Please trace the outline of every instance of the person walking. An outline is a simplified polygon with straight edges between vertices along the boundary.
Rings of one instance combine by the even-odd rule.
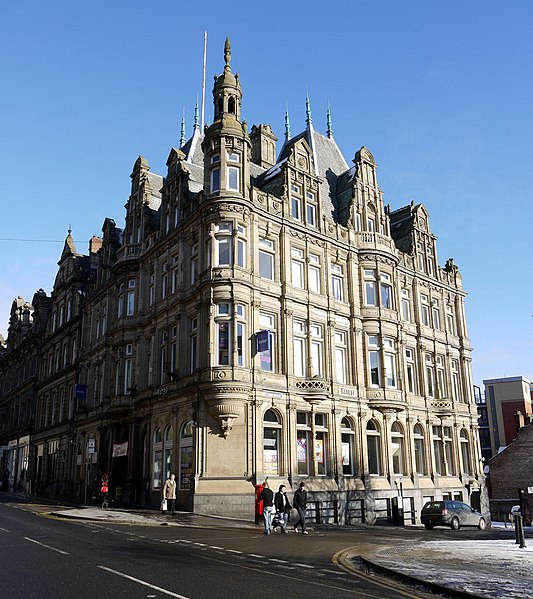
[[[287,533],[287,526],[290,512],[292,508],[285,491],[286,487],[284,484],[281,484],[277,493],[275,494],[274,501],[275,508],[279,515],[280,519],[282,525],[281,530],[282,533]]]
[[[263,504],[264,534],[266,535],[270,535],[272,530],[271,523],[272,516],[274,511],[274,507],[273,503],[274,497],[273,491],[269,487],[268,481],[265,481],[263,487],[264,487],[260,494],[259,499],[262,500]]]
[[[176,506],[176,486],[175,475],[171,472],[169,476],[163,485],[162,494],[162,498],[167,501],[167,508],[173,516],[176,512],[175,510]]]
[[[306,517],[307,497],[307,493],[304,482],[301,482],[293,497],[293,502],[294,506],[297,511],[299,516],[299,520],[295,523],[294,530],[297,534],[298,530],[298,525],[300,525],[302,530],[303,534],[307,535],[308,533],[306,529]]]

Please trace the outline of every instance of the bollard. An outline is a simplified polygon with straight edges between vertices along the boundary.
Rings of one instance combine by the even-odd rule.
[[[517,524],[519,543],[519,548],[524,548],[526,547],[524,530],[523,523],[523,519],[521,515],[518,516]]]
[[[519,534],[518,517],[518,514],[514,514],[513,517],[513,521],[515,533],[515,544],[519,544],[520,543]]]

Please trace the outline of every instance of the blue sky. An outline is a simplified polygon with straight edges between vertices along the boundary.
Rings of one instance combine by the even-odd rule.
[[[285,108],[288,104],[293,136],[305,127],[305,95],[308,88],[315,128],[325,133],[327,101],[332,111],[334,137],[349,163],[362,144],[370,148],[379,165],[378,176],[386,201],[394,209],[413,201],[428,206],[432,231],[437,235],[439,264],[453,256],[462,273],[467,297],[467,326],[473,347],[474,382],[481,386],[483,379],[519,375],[533,379],[533,314],[529,209],[533,186],[531,151],[532,126],[533,3],[527,0],[448,2],[386,0],[318,3],[284,2],[180,3],[168,0],[76,3],[61,0],[44,3],[31,0],[23,3],[4,3],[0,10],[0,73],[3,91],[0,95],[0,334],[6,335],[10,306],[16,295],[30,300],[37,289],[51,291],[65,236],[70,226],[79,252],[86,253],[90,236],[99,234],[106,216],[123,225],[132,167],[139,154],[148,158],[152,171],[162,174],[170,148],[179,145],[181,115],[184,108],[190,135],[196,97],[201,94],[203,31],[208,31],[206,122],[212,119],[211,92],[214,74],[222,72],[224,37],[232,41],[232,68],[240,74],[244,94],[243,114],[249,125],[268,122],[282,140]]]

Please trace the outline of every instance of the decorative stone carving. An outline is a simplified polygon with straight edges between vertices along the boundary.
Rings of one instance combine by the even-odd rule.
[[[235,422],[238,418],[243,416],[244,410],[243,404],[237,400],[225,399],[221,399],[219,400],[214,400],[209,407],[209,411],[212,416],[220,421],[221,430],[223,438],[227,438],[233,427]]]

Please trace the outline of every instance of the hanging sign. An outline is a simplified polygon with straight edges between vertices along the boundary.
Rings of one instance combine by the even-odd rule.
[[[127,455],[128,446],[128,442],[124,442],[126,443],[118,444],[113,443],[113,449],[112,456],[113,458],[118,457],[123,457]]]

